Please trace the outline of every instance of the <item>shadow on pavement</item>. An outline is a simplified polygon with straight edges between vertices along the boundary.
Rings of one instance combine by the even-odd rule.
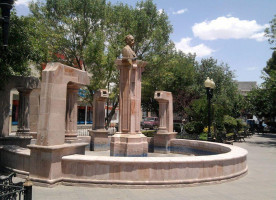
[[[250,145],[256,145],[262,147],[276,147],[276,134],[266,133],[264,134],[255,134],[255,137],[264,138],[264,141],[257,141],[247,140],[246,143]]]

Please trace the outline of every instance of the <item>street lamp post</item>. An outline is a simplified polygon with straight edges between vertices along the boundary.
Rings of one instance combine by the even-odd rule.
[[[2,31],[3,47],[6,48],[7,48],[8,44],[9,30],[10,12],[14,3],[14,0],[0,0],[0,6],[2,13],[2,17],[0,17],[0,20],[2,24]]]
[[[204,85],[206,89],[208,104],[208,135],[207,139],[208,141],[212,141],[211,133],[210,129],[211,125],[211,100],[213,96],[213,89],[215,88],[215,84],[213,80],[214,79],[209,79],[209,78],[208,76],[204,83]]]

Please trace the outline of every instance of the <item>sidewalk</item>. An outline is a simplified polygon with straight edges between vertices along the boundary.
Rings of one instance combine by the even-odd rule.
[[[247,149],[249,153],[248,158],[248,174],[239,179],[217,184],[209,184],[197,186],[179,186],[175,188],[169,187],[163,187],[156,189],[133,189],[121,187],[122,188],[112,188],[110,185],[108,188],[94,187],[87,187],[57,186],[53,188],[33,187],[33,199],[36,200],[87,200],[91,200],[95,199],[100,200],[162,200],[209,200],[276,200],[276,134],[255,135],[250,138],[245,138],[246,142],[240,143],[235,143],[234,145]]]

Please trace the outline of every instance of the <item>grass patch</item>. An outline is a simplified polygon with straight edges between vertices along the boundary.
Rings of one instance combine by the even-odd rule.
[[[204,133],[200,133],[199,138],[199,140],[203,140],[207,141],[207,135],[209,134],[202,132]]]
[[[155,133],[156,135],[157,131],[158,130],[143,130],[142,133],[147,137],[153,137]]]

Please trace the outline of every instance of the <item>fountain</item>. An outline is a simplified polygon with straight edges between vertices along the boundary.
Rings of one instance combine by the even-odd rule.
[[[0,160],[2,166],[24,175],[29,175],[31,180],[36,184],[51,186],[57,183],[72,184],[112,184],[135,185],[154,185],[187,184],[225,180],[238,177],[247,172],[247,151],[241,148],[229,145],[210,142],[180,139],[176,139],[172,127],[173,113],[171,93],[166,91],[155,91],[155,99],[159,102],[160,126],[154,138],[148,138],[140,132],[141,106],[141,73],[147,62],[137,60],[134,52],[129,50],[135,40],[129,35],[126,39],[129,45],[123,49],[123,59],[117,60],[116,63],[120,72],[120,118],[119,131],[111,137],[110,148],[110,155],[103,156],[95,155],[85,155],[85,149],[86,143],[80,143],[76,135],[76,91],[81,86],[89,83],[87,73],[58,63],[49,63],[43,73],[42,77],[38,131],[36,144],[28,145],[28,148],[6,145],[0,146]],[[92,150],[108,150],[107,132],[103,131],[103,105],[108,95],[106,90],[99,90],[94,97],[94,124],[91,136]],[[148,153],[149,141],[153,142],[155,154],[160,152],[163,156],[153,157]]]

